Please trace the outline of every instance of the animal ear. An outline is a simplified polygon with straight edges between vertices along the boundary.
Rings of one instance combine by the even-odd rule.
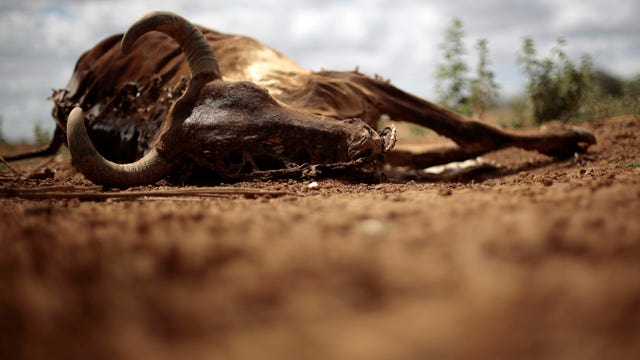
[[[379,135],[382,139],[383,152],[387,152],[391,150],[395,146],[397,138],[397,131],[395,126],[391,125],[386,127],[381,131],[380,130]]]

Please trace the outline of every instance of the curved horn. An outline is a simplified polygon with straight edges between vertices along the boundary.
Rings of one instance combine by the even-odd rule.
[[[187,20],[176,14],[169,12],[156,11],[149,13],[136,21],[127,31],[123,37],[121,45],[123,53],[127,53],[132,49],[135,42],[144,34],[151,31],[157,31],[165,33],[174,39],[179,45],[184,53],[191,70],[192,79],[203,75],[212,77],[210,80],[221,78],[221,72],[213,51],[202,32]]]
[[[83,175],[94,183],[110,187],[125,188],[141,185],[151,184],[169,175],[173,166],[160,155],[155,148],[148,153],[142,158],[132,163],[126,164],[119,164],[111,162],[100,155],[91,141],[85,128],[82,108],[76,107],[70,113],[67,123],[67,137],[68,145],[74,164]]]
[[[190,113],[190,106],[202,86],[209,81],[221,79],[220,69],[213,50],[200,30],[179,15],[168,12],[151,12],[138,20],[129,28],[123,37],[121,45],[123,53],[128,53],[139,38],[150,31],[160,31],[172,37],[180,46],[189,65],[192,76],[191,84],[183,96],[175,102],[170,110],[165,124],[164,135],[168,134],[169,130],[180,126],[181,121]],[[88,136],[84,123],[84,116],[81,108],[76,108],[70,113],[67,123],[67,136],[68,146],[75,165],[88,179],[97,184],[112,187],[125,188],[133,186],[151,184],[165,177],[171,172],[173,165],[162,156],[155,147],[151,151],[138,161],[128,164],[117,164],[107,160],[98,153]]]

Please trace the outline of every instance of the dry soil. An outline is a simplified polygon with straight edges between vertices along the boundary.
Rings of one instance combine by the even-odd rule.
[[[0,175],[0,359],[582,359],[638,359],[640,355],[640,117],[628,116],[587,123],[599,140],[586,154],[562,161],[511,148],[486,156],[504,165],[496,172],[445,182],[391,180],[378,184],[350,184],[322,178],[314,188],[309,180],[257,181],[230,185],[232,193],[211,194],[209,188],[140,188],[135,191],[195,191],[203,193],[165,196],[90,198],[72,192],[98,192],[74,170],[65,156],[12,163],[19,176],[4,166]],[[245,188],[276,193],[242,193]]]

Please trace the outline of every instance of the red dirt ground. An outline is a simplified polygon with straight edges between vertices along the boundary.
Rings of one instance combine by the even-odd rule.
[[[56,156],[43,165],[41,159],[12,164],[19,173],[52,178],[20,180],[5,167],[0,168],[0,359],[554,359],[639,359],[640,343],[640,117],[628,116],[586,124],[600,141],[586,155],[559,162],[534,154],[510,148],[487,156],[506,166],[497,172],[463,180],[443,182],[390,181],[377,185],[347,184],[331,179],[318,180],[318,188],[308,188],[309,181],[247,182],[231,187],[282,191],[278,194],[118,198],[96,201],[63,198],[63,193],[91,186],[70,167],[68,157]],[[8,188],[47,189],[45,199],[24,199]]]

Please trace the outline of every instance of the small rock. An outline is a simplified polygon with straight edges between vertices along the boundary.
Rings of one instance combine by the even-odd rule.
[[[452,194],[452,190],[450,189],[440,189],[438,192],[439,195],[444,196],[451,196]]]
[[[358,224],[356,229],[360,233],[369,236],[380,236],[390,231],[388,225],[381,221],[374,219],[367,219],[362,221]]]

